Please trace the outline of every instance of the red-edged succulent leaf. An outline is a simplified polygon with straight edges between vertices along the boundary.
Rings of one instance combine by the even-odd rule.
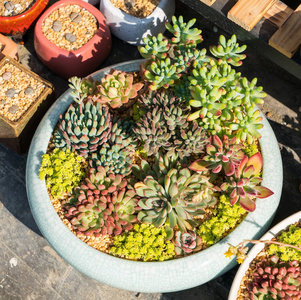
[[[266,198],[274,194],[274,192],[267,188],[262,186],[257,186],[256,189],[260,194],[256,194],[258,195],[255,197],[260,198]]]
[[[207,170],[207,166],[211,163],[202,160],[200,159],[192,163],[189,167],[189,169],[197,172],[202,172]]]
[[[248,197],[243,198],[241,197],[240,196],[240,200],[239,202],[242,208],[246,210],[247,211],[252,212],[256,209],[256,205],[254,201]]]
[[[252,155],[249,159],[247,163],[247,166],[251,166],[251,164],[254,168],[254,175],[258,174],[261,171],[263,164],[262,156],[261,156],[260,152],[255,153],[257,154]]]

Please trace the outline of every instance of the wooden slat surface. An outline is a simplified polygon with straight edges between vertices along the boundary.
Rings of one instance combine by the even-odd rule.
[[[269,9],[272,5],[276,3],[276,0],[239,0],[232,8],[228,13],[228,18],[242,27],[248,31],[250,31],[263,16]]]
[[[270,45],[285,55],[290,58],[293,56],[300,46],[301,42],[301,6],[300,4],[294,12],[286,21],[275,33],[270,39],[269,42]]]
[[[199,0],[209,6],[210,6],[217,0]]]
[[[279,0],[277,0],[277,1],[264,15],[265,18],[267,19],[277,27],[281,27],[283,24],[290,16],[294,11],[294,10],[289,7],[284,3]]]

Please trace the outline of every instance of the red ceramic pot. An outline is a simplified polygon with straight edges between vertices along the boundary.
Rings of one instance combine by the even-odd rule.
[[[21,14],[20,15],[3,17],[4,16],[0,16],[0,33],[13,36],[22,37],[23,35],[27,30],[30,26],[42,12],[48,4],[48,0],[36,0],[36,2],[27,10]]]
[[[90,4],[79,0],[62,0],[57,2],[47,9],[39,19],[35,26],[34,39],[34,46],[38,57],[50,70],[67,79],[73,76],[84,77],[96,70],[109,54],[111,49],[111,33],[104,17],[101,12]],[[71,51],[66,50],[59,47],[47,39],[42,32],[42,25],[45,19],[53,12],[57,9],[67,5],[78,5],[90,12],[98,20],[98,31],[86,44],[77,50]]]

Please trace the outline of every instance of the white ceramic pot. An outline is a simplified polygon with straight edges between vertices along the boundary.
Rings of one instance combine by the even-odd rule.
[[[156,8],[148,17],[144,18],[140,18],[129,15],[113,5],[110,0],[100,0],[100,10],[105,17],[110,28],[112,34],[124,41],[130,44],[134,45],[138,45],[143,44],[142,39],[148,35],[152,35],[155,36],[159,33],[163,33],[165,30],[165,22],[169,22],[174,14],[175,10],[175,0],[161,0],[159,4]]]
[[[253,246],[253,248],[248,252],[247,257],[241,265],[238,270],[232,284],[228,298],[228,300],[236,300],[241,281],[249,267],[251,262],[264,247],[265,245],[264,243],[260,243]],[[301,210],[285,219],[276,225],[260,238],[262,240],[270,240],[280,233],[280,232],[288,227],[292,224],[296,223],[297,222],[301,219]]]
[[[236,245],[243,239],[259,238],[268,228],[273,218],[279,204],[282,188],[282,163],[278,144],[274,134],[266,118],[262,114],[264,127],[260,131],[262,136],[260,143],[263,159],[263,180],[262,185],[272,190],[275,194],[265,199],[256,199],[256,211],[248,214],[241,224],[226,237],[216,244],[198,253],[182,258],[160,262],[146,262],[126,260],[103,253],[89,246],[76,237],[65,225],[56,213],[50,200],[44,180],[39,179],[39,170],[41,163],[41,155],[46,153],[49,141],[60,116],[73,101],[70,88],[55,103],[44,117],[39,126],[32,140],[27,160],[26,177],[27,194],[32,213],[40,230],[49,243],[57,252],[63,258],[74,267],[83,273],[103,283],[122,289],[147,293],[172,292],[191,288],[205,283],[223,274],[236,265],[235,257],[230,260],[223,255],[228,250],[228,243]],[[111,66],[91,74],[95,80],[101,80],[112,68],[128,72],[139,70],[139,65],[145,60],[135,60]]]

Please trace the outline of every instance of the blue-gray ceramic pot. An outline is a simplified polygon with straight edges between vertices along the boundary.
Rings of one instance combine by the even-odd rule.
[[[65,111],[73,101],[69,89],[54,103],[42,120],[32,140],[27,160],[26,181],[28,198],[32,213],[39,228],[46,239],[59,255],[75,268],[85,274],[103,283],[122,289],[147,293],[170,292],[191,288],[205,283],[223,274],[236,265],[235,258],[231,259],[225,257],[224,253],[228,248],[228,243],[235,245],[244,239],[259,238],[268,228],[274,216],[280,200],[283,178],[281,157],[276,138],[266,118],[263,116],[264,127],[260,131],[262,137],[260,141],[264,164],[263,171],[263,185],[271,189],[275,195],[265,199],[257,199],[256,203],[257,209],[253,212],[248,214],[244,220],[234,231],[221,241],[207,249],[187,257],[163,262],[141,262],[122,259],[100,252],[89,246],[76,237],[64,224],[56,213],[49,198],[45,182],[39,179],[38,172],[41,162],[41,155],[45,153],[54,128],[58,121],[59,115]],[[119,64],[103,69],[92,74],[94,80],[99,80],[105,75],[109,73],[111,67],[118,70],[127,71],[137,71],[142,60],[137,60]]]

